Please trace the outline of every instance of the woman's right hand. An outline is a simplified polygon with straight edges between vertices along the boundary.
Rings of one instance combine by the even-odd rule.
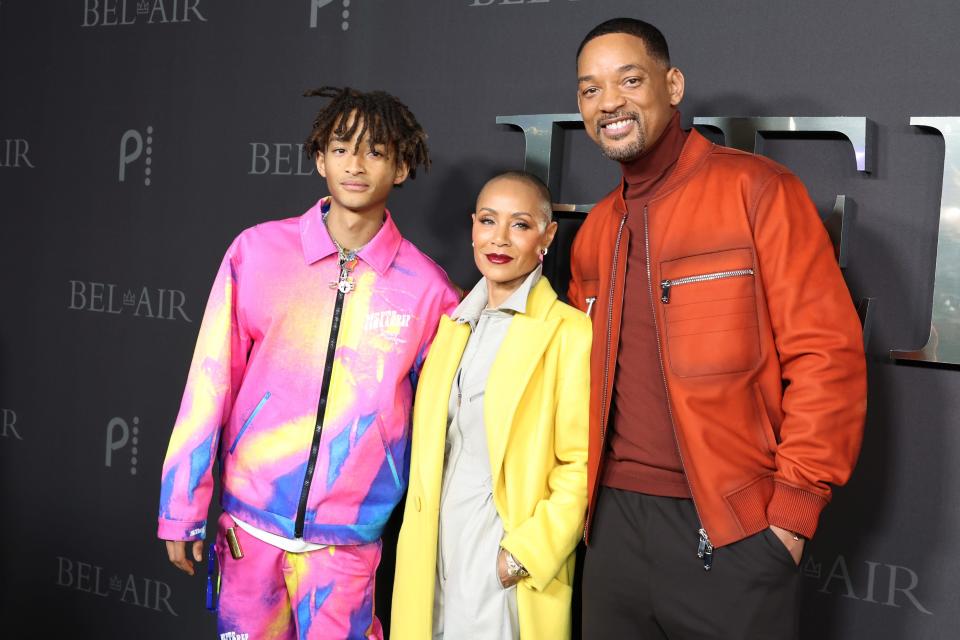
[[[522,579],[518,576],[509,576],[506,558],[507,551],[501,547],[499,550],[497,561],[497,571],[501,586],[505,589],[509,588],[517,584]]]

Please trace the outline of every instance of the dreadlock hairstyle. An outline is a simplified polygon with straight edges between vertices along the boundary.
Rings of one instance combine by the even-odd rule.
[[[320,97],[331,99],[318,113],[313,123],[313,128],[304,145],[304,151],[312,160],[324,150],[332,137],[342,140],[351,139],[357,132],[354,151],[358,152],[361,141],[368,135],[370,145],[384,145],[396,159],[398,166],[403,163],[409,169],[409,179],[415,179],[417,167],[422,165],[425,171],[429,169],[430,161],[425,132],[408,107],[393,96],[383,91],[361,92],[348,87],[339,88],[326,86],[304,92],[304,97]]]

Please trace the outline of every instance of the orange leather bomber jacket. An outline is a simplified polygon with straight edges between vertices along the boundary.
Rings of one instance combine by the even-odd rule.
[[[681,460],[701,522],[700,547],[725,546],[774,524],[812,538],[821,512],[831,498],[831,485],[841,485],[849,478],[859,452],[866,408],[866,373],[861,327],[824,226],[798,177],[769,159],[713,144],[693,130],[672,173],[644,211],[645,242],[651,286],[649,298],[630,304],[652,304],[660,349],[660,365]],[[590,504],[585,534],[588,541],[606,443],[614,376],[616,372],[628,242],[622,184],[592,209],[573,243],[569,301],[593,318],[588,485]]]

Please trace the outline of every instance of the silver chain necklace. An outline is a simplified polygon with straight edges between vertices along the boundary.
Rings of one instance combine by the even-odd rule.
[[[358,262],[357,254],[361,251],[369,244],[369,241],[360,247],[356,249],[349,250],[344,248],[333,236],[330,232],[327,223],[327,218],[329,214],[329,209],[321,215],[329,236],[338,251],[339,279],[330,283],[330,288],[335,289],[345,295],[353,291],[356,285],[351,275]]]

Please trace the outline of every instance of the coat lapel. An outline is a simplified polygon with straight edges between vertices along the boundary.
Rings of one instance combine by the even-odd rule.
[[[546,278],[542,278],[530,293],[527,304],[527,313],[516,315],[513,319],[490,371],[484,401],[484,413],[492,476],[495,486],[501,472],[505,451],[519,403],[531,377],[560,323],[559,319],[547,320],[546,316],[556,297]]]

